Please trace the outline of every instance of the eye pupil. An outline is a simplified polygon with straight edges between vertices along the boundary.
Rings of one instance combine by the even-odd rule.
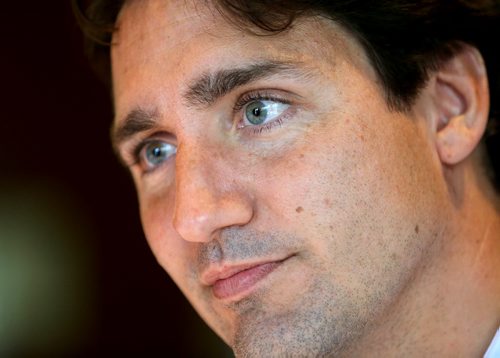
[[[161,156],[162,152],[162,151],[159,147],[155,147],[153,150],[153,151],[152,155],[156,157],[157,157]]]

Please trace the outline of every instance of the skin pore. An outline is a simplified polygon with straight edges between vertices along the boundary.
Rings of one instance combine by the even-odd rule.
[[[483,189],[491,186],[479,173],[473,141],[460,144],[470,152],[458,160],[455,128],[460,128],[459,115],[477,138],[481,126],[467,116],[483,119],[485,103],[472,101],[474,94],[460,92],[459,74],[474,66],[475,55],[467,52],[438,77],[434,75],[408,114],[389,110],[372,67],[356,40],[332,21],[316,18],[299,19],[290,30],[275,36],[260,37],[247,34],[227,23],[210,7],[183,1],[146,0],[128,2],[121,11],[112,47],[113,91],[116,111],[115,146],[125,164],[129,166],[138,191],[141,216],[146,236],[155,256],[203,318],[240,356],[345,356],[384,355],[479,354],[498,325],[500,306],[491,302],[500,295],[498,215]],[[215,282],[239,270],[258,266],[270,272],[244,290],[234,290],[250,282],[242,280],[225,285]],[[460,339],[471,332],[484,339],[470,342]],[[472,301],[482,304],[468,310]],[[472,72],[467,78],[481,78]]]

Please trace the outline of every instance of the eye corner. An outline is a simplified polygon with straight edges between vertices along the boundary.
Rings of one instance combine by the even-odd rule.
[[[135,156],[130,151],[126,144],[121,144],[117,145],[113,145],[113,151],[120,165],[126,169],[128,169],[136,164]]]

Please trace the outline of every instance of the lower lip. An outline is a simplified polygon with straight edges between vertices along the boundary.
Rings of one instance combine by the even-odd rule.
[[[241,299],[246,293],[247,295],[255,285],[257,283],[263,279],[283,262],[280,262],[274,262],[262,264],[240,272],[225,279],[218,280],[213,284],[212,288],[214,296],[219,299],[230,299],[228,298]]]

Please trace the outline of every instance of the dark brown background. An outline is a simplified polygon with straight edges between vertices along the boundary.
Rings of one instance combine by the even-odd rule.
[[[90,69],[82,53],[82,36],[72,16],[69,1],[11,1],[2,3],[0,33],[2,37],[1,49],[0,194],[0,301],[4,307],[0,314],[0,356],[98,356],[105,353],[134,353],[143,356],[227,356],[227,351],[197,316],[169,278],[157,264],[146,243],[141,230],[133,185],[125,170],[120,167],[112,152],[108,136],[112,113],[107,92]]]

